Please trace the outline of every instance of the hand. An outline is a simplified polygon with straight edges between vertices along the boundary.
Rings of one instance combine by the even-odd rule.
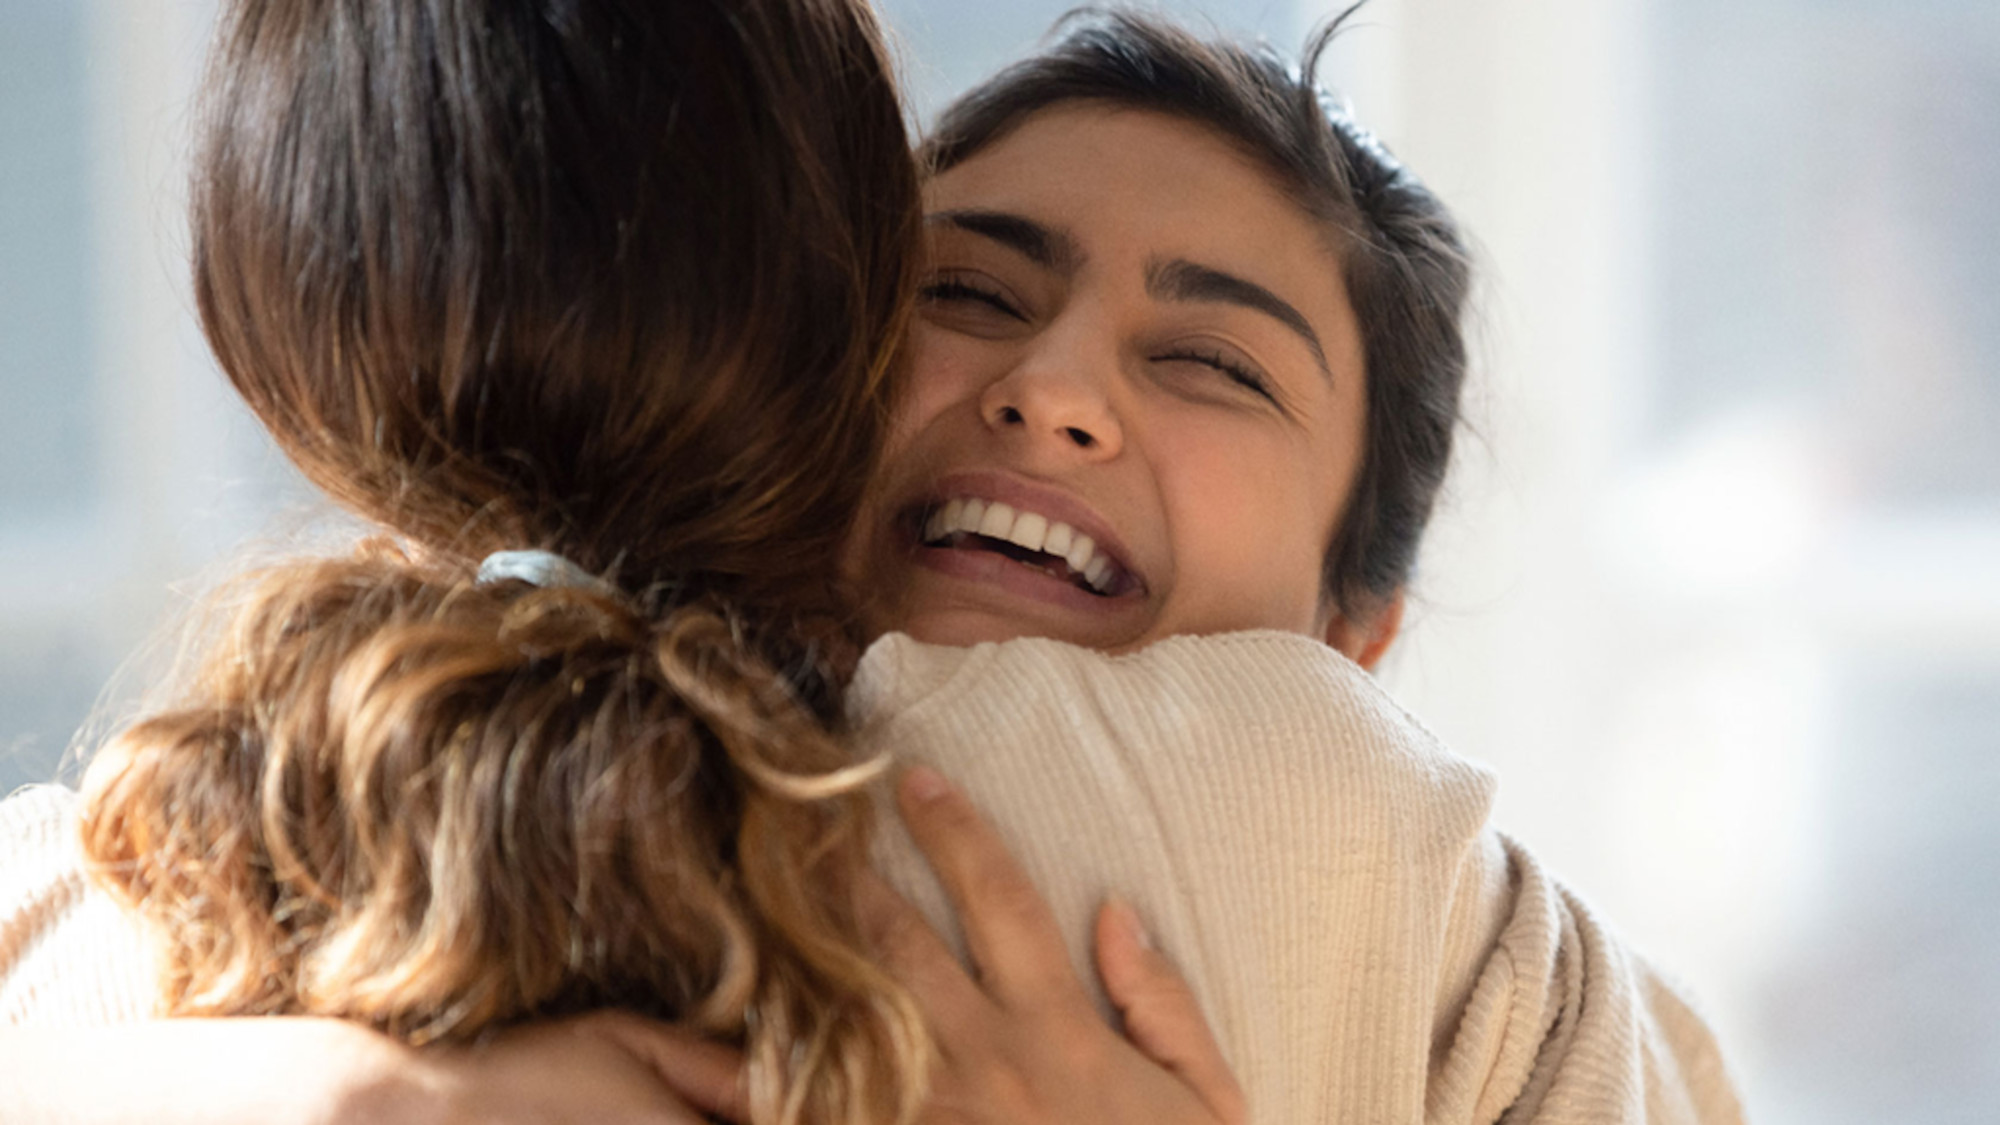
[[[1135,912],[1120,903],[1106,904],[1093,934],[1098,971],[1125,1027],[1123,1037],[1103,1021],[1074,972],[1048,906],[977,811],[932,770],[909,770],[898,790],[903,815],[960,914],[979,976],[969,975],[922,916],[873,875],[863,878],[863,912],[888,965],[924,1008],[940,1052],[923,1125],[1074,1123],[1082,1125],[1242,1125],[1247,1116],[1242,1093],[1183,978],[1164,956],[1149,947]],[[689,1105],[733,1121],[747,1121],[737,1053],[637,1017],[601,1014],[552,1025],[523,1028],[487,1046],[447,1052],[433,1060],[438,1074],[422,1101],[452,1109],[442,1122],[695,1121]],[[663,1081],[690,1104],[661,1101]]]
[[[1151,948],[1131,907],[1113,902],[1099,912],[1094,937],[1096,962],[1107,993],[1124,1020],[1125,1036],[1106,1025],[1076,977],[1050,908],[973,805],[934,771],[919,766],[906,772],[897,790],[901,812],[960,915],[978,978],[967,973],[922,916],[878,879],[865,880],[863,911],[890,967],[926,1010],[941,1058],[922,1120],[930,1125],[1055,1122],[1095,1125],[1191,1123],[1238,1125],[1246,1120],[1244,1097],[1184,979],[1164,956]]]
[[[369,1097],[356,1100],[347,1121],[423,1121],[431,1125],[611,1125],[698,1125],[712,1115],[736,1122],[748,1121],[740,1053],[668,1025],[627,1013],[604,1011],[569,1019],[521,1026],[480,1045],[410,1050],[409,1068]]]
[[[179,1019],[80,1029],[0,1029],[0,1120],[13,1125],[87,1125],[144,1120],[159,1125],[398,1123],[409,1125],[560,1125],[571,1122],[683,1125],[702,1122],[704,1112],[739,1121],[748,1119],[737,1082],[741,1064],[735,1052],[638,1016],[608,1012],[511,1030],[479,1046],[414,1048],[355,1024],[318,1018]]]

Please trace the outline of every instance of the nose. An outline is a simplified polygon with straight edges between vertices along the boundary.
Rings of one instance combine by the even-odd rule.
[[[1091,350],[1067,343],[1053,334],[1003,377],[987,385],[980,398],[981,414],[989,428],[1001,432],[1015,431],[1032,445],[1063,455],[1097,461],[1116,457],[1122,448],[1123,429],[1109,394],[1108,366],[1117,363],[1114,356],[1089,354]]]

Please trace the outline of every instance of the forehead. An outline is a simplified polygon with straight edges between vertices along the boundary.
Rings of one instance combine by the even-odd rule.
[[[989,211],[1021,216],[1065,235],[1089,264],[1123,268],[1126,277],[1164,260],[1188,260],[1254,281],[1302,310],[1323,340],[1335,369],[1361,370],[1361,336],[1343,280],[1340,233],[1301,207],[1280,177],[1225,134],[1206,124],[1165,113],[1079,100],[1041,109],[966,159],[933,177],[924,190],[929,211]]]
[[[933,177],[924,189],[928,210],[971,208],[1012,212],[1062,228],[1088,250],[1192,257],[1213,265],[1252,270],[1307,300],[1328,301],[1344,311],[1348,302],[1341,278],[1341,245],[1338,232],[1300,206],[1282,179],[1215,127],[1168,114],[1096,102],[1065,102],[1038,111],[966,159]]]
[[[1253,157],[1244,146],[1210,125],[1165,113],[1101,102],[1072,101],[1038,110],[962,161],[932,178],[925,193],[933,207],[974,195],[989,203],[1012,200],[1079,209],[1121,212],[1140,220],[1193,212],[1203,217],[1202,228],[1270,226],[1296,237],[1304,236],[1329,256],[1338,258],[1334,235],[1292,197],[1280,176]]]

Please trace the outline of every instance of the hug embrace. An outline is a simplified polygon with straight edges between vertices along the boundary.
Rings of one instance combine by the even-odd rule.
[[[204,94],[192,206],[193,285],[207,339],[230,382],[306,478],[375,531],[346,554],[279,561],[223,586],[160,703],[97,750],[79,792],[33,788],[0,803],[0,1118],[10,1121],[441,1121],[1736,1122],[1741,1116],[1713,1038],[1685,1000],[1489,820],[1495,779],[1441,745],[1375,685],[1457,427],[1470,268],[1454,220],[1422,182],[1313,84],[1327,29],[1299,65],[1129,13],[1092,13],[949,108],[914,156],[875,16],[857,0],[227,0]]]

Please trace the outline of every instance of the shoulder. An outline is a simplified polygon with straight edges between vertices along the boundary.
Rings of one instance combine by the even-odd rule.
[[[1110,654],[1042,637],[960,647],[928,644],[894,633],[877,640],[863,656],[848,696],[850,717],[859,725],[892,720],[925,708],[977,706],[983,697],[1002,695],[1086,696],[1106,699],[1145,696],[1167,703],[1200,703],[1202,715],[1270,714],[1276,711],[1312,712],[1357,711],[1415,731],[1421,728],[1390,701],[1369,675],[1336,651],[1310,638],[1281,632],[1261,631],[1169,638],[1133,652]]]
[[[77,860],[74,821],[78,797],[73,791],[56,785],[36,785],[23,788],[0,801],[0,892],[21,881],[39,879],[49,868],[73,868]]]
[[[151,961],[141,924],[88,878],[77,836],[78,795],[57,786],[33,786],[0,800],[0,1024],[85,1025],[141,1018],[149,1012],[152,986]]]
[[[1462,836],[1484,822],[1496,783],[1489,771],[1451,752],[1353,662],[1311,638],[1274,631],[1170,638],[1132,653],[1111,655],[1041,638],[960,648],[929,645],[892,633],[866,652],[849,695],[849,714],[859,734],[879,748],[950,760],[995,754],[1067,762],[1079,754],[1096,756],[1104,770],[1161,778],[1172,773],[1205,791],[1288,802],[1342,795],[1350,807],[1413,807],[1452,821],[1451,836]]]

